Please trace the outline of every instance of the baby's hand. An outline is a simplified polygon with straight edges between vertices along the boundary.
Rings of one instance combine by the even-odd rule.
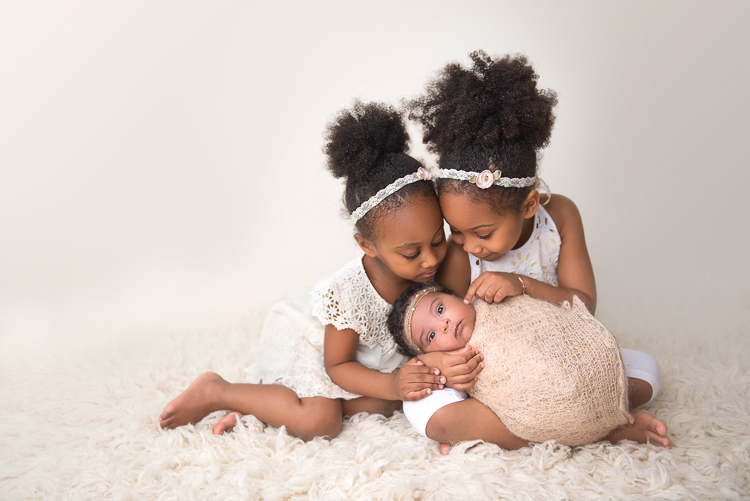
[[[523,293],[523,285],[519,279],[519,275],[502,272],[483,272],[476,280],[471,283],[463,301],[468,304],[475,296],[489,303],[497,303],[503,300],[505,297],[519,295]]]
[[[397,382],[398,387],[397,391],[402,401],[413,401],[422,399],[431,394],[433,389],[441,389],[445,386],[446,378],[440,375],[439,369],[426,367],[423,362],[416,358],[412,358],[409,362],[402,366],[398,373]]]
[[[458,390],[465,391],[473,387],[476,382],[478,374],[483,370],[484,366],[482,361],[484,357],[479,351],[468,346],[449,352],[433,352],[424,354],[419,357],[427,366],[436,367],[440,370],[440,374],[444,375],[446,381],[445,385]]]

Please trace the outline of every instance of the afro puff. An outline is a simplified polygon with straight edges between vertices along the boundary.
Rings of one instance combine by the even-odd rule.
[[[365,103],[356,100],[351,108],[340,111],[328,126],[325,134],[326,144],[324,150],[328,158],[328,168],[336,178],[345,178],[344,206],[350,214],[364,202],[397,179],[416,172],[422,164],[407,154],[409,138],[402,114],[391,106],[379,103]],[[414,195],[435,196],[433,184],[420,182],[408,185],[387,198],[356,223],[357,230],[370,240],[376,232],[377,221],[384,213],[400,208],[406,199]]]
[[[553,108],[558,103],[555,91],[537,89],[538,76],[524,56],[507,56],[495,61],[482,51],[475,51],[470,56],[474,64],[468,69],[454,62],[446,65],[428,85],[424,95],[408,103],[411,118],[421,124],[423,131],[423,140],[431,151],[438,154],[441,168],[481,172],[486,169],[499,170],[507,177],[531,177],[536,175],[538,149],[548,146],[554,122]],[[494,186],[484,194],[476,194],[471,198],[485,198],[488,193],[492,194],[494,207],[500,212],[510,207],[517,210],[532,188],[505,188]],[[469,194],[476,192],[466,183],[441,179],[438,189]]]

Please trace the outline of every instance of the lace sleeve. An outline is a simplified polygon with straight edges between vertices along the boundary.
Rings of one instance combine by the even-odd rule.
[[[317,317],[323,325],[332,325],[340,330],[351,329],[358,333],[360,343],[370,348],[377,348],[386,353],[395,353],[396,346],[387,329],[386,322],[391,306],[380,297],[372,286],[359,259],[346,266],[329,279],[321,283],[313,292],[313,315]]]
[[[329,282],[314,290],[313,293],[313,313],[320,321],[324,325],[332,325],[340,330],[351,329],[361,335],[362,327],[356,320],[345,314],[349,306],[339,290],[338,284]]]

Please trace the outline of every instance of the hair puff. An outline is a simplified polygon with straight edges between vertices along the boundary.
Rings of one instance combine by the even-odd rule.
[[[326,129],[326,144],[324,150],[328,158],[328,167],[335,177],[345,179],[344,206],[349,214],[379,191],[400,178],[416,172],[422,164],[407,154],[409,139],[403,114],[391,106],[379,103],[365,103],[356,100],[351,108],[340,111]],[[378,234],[381,223],[381,216],[403,206],[413,197],[436,197],[433,182],[408,184],[390,196],[355,223],[359,233],[370,239],[375,238]]]
[[[357,99],[351,109],[341,110],[327,129],[325,152],[328,157],[328,168],[336,178],[358,179],[365,177],[374,167],[383,162],[386,155],[396,153],[404,153],[408,150],[409,138],[401,113],[391,106],[379,103],[363,103]]]
[[[542,148],[548,145],[554,122],[553,108],[558,102],[554,91],[537,89],[538,76],[523,55],[507,56],[495,61],[482,51],[475,51],[470,56],[474,64],[467,69],[456,63],[447,64],[428,85],[425,94],[409,103],[410,117],[422,125],[424,132],[424,141],[431,151],[441,155],[448,151],[460,150],[469,146],[490,147],[507,142],[521,141],[535,150]]]

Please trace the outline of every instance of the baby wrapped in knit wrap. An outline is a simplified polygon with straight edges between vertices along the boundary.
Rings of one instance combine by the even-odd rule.
[[[613,335],[589,313],[584,304],[576,297],[571,304],[567,302],[560,306],[526,296],[514,296],[494,305],[475,299],[476,319],[470,344],[485,355],[485,367],[469,394],[493,410],[512,433],[531,442],[542,442],[553,439],[564,445],[581,445],[601,439],[614,429],[634,420],[629,412],[627,377],[618,344]]]

